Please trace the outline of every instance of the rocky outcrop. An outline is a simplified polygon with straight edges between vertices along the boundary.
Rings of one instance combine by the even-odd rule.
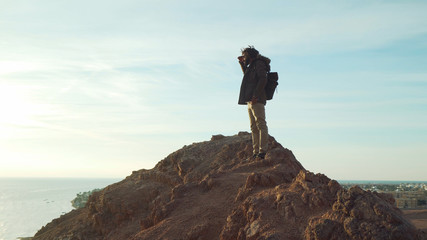
[[[321,174],[314,174],[306,170],[295,158],[291,151],[282,147],[273,137],[269,137],[269,151],[264,160],[252,159],[251,135],[246,133],[228,137],[214,135],[211,140],[186,146],[168,156],[152,169],[135,171],[125,179],[93,194],[85,208],[75,210],[52,221],[35,235],[34,240],[49,239],[66,239],[70,240],[87,239],[135,240],[156,239],[184,239],[199,240],[220,239],[224,240],[247,239],[311,239],[315,240],[350,239],[427,239],[425,233],[416,230],[402,215],[399,209],[394,206],[392,196],[362,190],[356,186],[346,191],[335,181]]]

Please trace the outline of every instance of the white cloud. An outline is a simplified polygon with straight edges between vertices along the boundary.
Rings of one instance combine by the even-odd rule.
[[[227,132],[233,134],[248,127],[244,106],[235,106],[241,77],[236,57],[241,47],[251,43],[268,56],[274,55],[281,59],[290,58],[294,55],[306,55],[328,53],[344,53],[361,49],[370,49],[426,33],[425,2],[411,3],[331,2],[305,1],[299,4],[293,1],[249,2],[216,2],[209,5],[196,1],[126,1],[116,2],[94,1],[55,2],[47,1],[13,1],[0,10],[0,52],[0,84],[12,84],[19,88],[32,87],[23,96],[3,88],[4,93],[0,98],[3,103],[14,102],[16,107],[1,106],[10,112],[8,124],[26,120],[28,129],[3,127],[2,132],[17,138],[27,135],[25,139],[45,139],[47,145],[46,149],[54,148],[64,142],[78,145],[80,139],[95,150],[81,147],[79,157],[87,159],[115,144],[128,151],[126,158],[135,159],[138,154],[153,156],[155,161],[169,152],[171,147],[192,141],[211,131],[215,134]],[[313,81],[298,85],[292,82],[300,79],[283,79],[284,90],[267,109],[282,113],[276,123],[277,129],[286,120],[287,127],[302,129],[325,128],[333,126],[352,127],[378,126],[384,120],[384,116],[364,122],[339,122],[354,117],[367,106],[376,109],[397,103],[384,100],[372,105],[361,100],[347,104],[339,101],[346,97],[372,97],[371,92],[352,89],[355,85],[338,86],[339,78],[346,75],[325,74],[316,79],[324,81],[325,86]],[[332,115],[313,123],[313,118],[300,120],[287,120],[289,116],[303,117],[302,110],[323,110],[330,114],[341,110],[349,112],[349,107],[356,112],[343,119]],[[415,81],[426,82],[423,73],[397,78],[393,75],[378,77],[400,82],[408,76]],[[176,139],[148,144],[154,134]],[[398,100],[401,104],[423,103],[423,99]],[[401,125],[405,118],[389,122],[391,127]],[[25,149],[25,144],[17,144],[16,151]],[[381,90],[382,95],[396,92]],[[416,126],[426,126],[414,121]],[[55,153],[55,157],[61,157],[61,153]],[[65,161],[74,161],[64,156]],[[67,148],[66,153],[74,153]]]

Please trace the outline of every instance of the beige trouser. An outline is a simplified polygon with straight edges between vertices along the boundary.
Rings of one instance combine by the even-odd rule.
[[[250,126],[252,134],[253,153],[255,154],[262,153],[266,153],[268,145],[268,130],[265,118],[265,106],[261,103],[257,103],[253,105],[250,103],[248,103],[248,110],[250,121]]]

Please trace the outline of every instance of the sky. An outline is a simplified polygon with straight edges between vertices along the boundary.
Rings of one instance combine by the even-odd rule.
[[[0,0],[0,177],[68,177],[123,178],[140,169],[150,169],[172,152],[195,142],[208,141],[212,135],[221,134],[230,136],[242,131],[250,131],[246,106],[237,104],[242,75],[237,59],[242,48],[252,45],[271,60],[271,70],[279,72],[279,85],[273,100],[266,104],[267,122],[270,134],[286,148],[290,149],[306,169],[339,180],[394,180],[427,181],[427,13],[427,1],[362,0],[336,1],[251,1],[218,1],[82,0],[67,1],[63,0]]]

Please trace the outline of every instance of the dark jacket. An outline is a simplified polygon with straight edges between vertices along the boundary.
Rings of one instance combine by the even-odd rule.
[[[242,63],[240,63],[244,74],[240,90],[239,99],[238,104],[242,104],[242,105],[246,104],[251,101],[253,97],[257,98],[259,103],[266,104],[266,99],[265,86],[267,82],[267,74],[270,70],[270,59],[259,54],[256,59],[248,66],[246,66]]]

